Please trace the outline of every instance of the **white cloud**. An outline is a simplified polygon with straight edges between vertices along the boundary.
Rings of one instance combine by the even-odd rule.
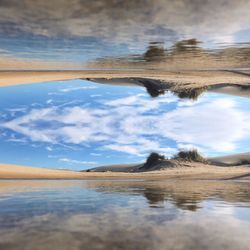
[[[54,100],[50,99],[45,102],[48,104],[50,104],[54,102],[52,101]]]
[[[79,90],[94,89],[98,88],[95,86],[82,86],[80,87],[74,87],[64,88],[59,90],[60,92],[64,92],[65,93],[74,91]]]
[[[176,102],[179,99],[170,93],[167,93],[163,96],[161,96],[153,99],[147,96],[139,94],[117,99],[116,100],[106,101],[105,104],[106,105],[114,107],[126,108],[127,106],[130,107],[136,107],[136,111],[142,111],[153,110],[159,108],[160,105],[165,104]]]
[[[95,156],[102,156],[102,154],[98,153],[90,153],[90,155]]]
[[[224,152],[235,149],[237,140],[250,137],[250,115],[249,111],[240,111],[232,100],[226,99],[221,99],[210,102],[183,108],[178,108],[171,112],[164,114],[159,121],[158,129],[161,131],[164,130],[163,136],[173,139],[180,143],[190,143],[204,148],[204,147],[215,151]],[[167,123],[171,126],[166,126]]]
[[[94,94],[89,96],[92,98],[97,97],[101,97],[103,95],[99,94]]]
[[[96,162],[88,161],[82,161],[66,158],[60,158],[59,161],[64,162],[71,164],[83,164],[94,165],[98,164]]]
[[[23,143],[27,143],[27,140],[24,138],[19,138],[21,139],[17,138],[11,138],[6,141],[12,142]]]
[[[206,152],[224,152],[233,150],[238,147],[238,142],[243,139],[250,140],[250,111],[246,110],[241,110],[234,101],[226,98],[215,100],[205,98],[200,102],[195,104],[184,106],[177,106],[174,110],[164,111],[161,105],[170,102],[174,102],[174,99],[168,99],[168,96],[153,100],[140,95],[126,98],[122,98],[112,101],[106,101],[102,108],[91,108],[78,106],[70,107],[55,107],[36,109],[31,110],[28,114],[24,115],[1,124],[0,126],[7,128],[24,135],[28,137],[33,141],[42,141],[51,144],[71,144],[96,145],[96,149],[108,149],[112,150],[140,156],[144,155],[151,151],[156,151],[170,155],[176,151],[174,144],[169,147],[163,140],[174,140],[179,148],[184,146],[186,148],[190,146],[201,149]]]
[[[110,149],[115,151],[124,152],[126,153],[140,156],[140,153],[136,147],[134,146],[126,145],[115,144],[111,145],[106,145],[105,148]]]
[[[45,148],[49,151],[53,151],[53,148],[48,146]]]
[[[19,108],[12,108],[6,109],[7,111],[14,112],[24,112],[28,109],[26,107],[23,107]]]

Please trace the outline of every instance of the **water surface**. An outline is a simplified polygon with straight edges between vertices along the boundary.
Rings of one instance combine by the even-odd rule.
[[[99,68],[138,68],[145,69],[155,68],[165,70],[193,69],[197,70],[231,68],[249,68],[249,57],[250,25],[249,14],[250,2],[242,0],[236,1],[211,1],[201,2],[188,0],[172,1],[157,0],[153,1],[141,0],[135,2],[106,0],[90,1],[83,0],[63,1],[55,0],[51,1],[33,0],[22,1],[16,0],[3,0],[0,4],[0,69],[58,69],[63,70],[68,69]],[[159,59],[162,63],[154,63]]]
[[[111,181],[107,180],[97,181],[0,181],[0,243],[1,249],[129,249],[244,249],[248,249],[250,241],[250,186],[248,182],[170,181]]]

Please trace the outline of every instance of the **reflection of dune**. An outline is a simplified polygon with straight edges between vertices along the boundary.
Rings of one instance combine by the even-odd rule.
[[[250,198],[247,194],[249,187],[248,185],[240,182],[226,181],[220,181],[196,180],[195,182],[191,180],[171,180],[167,181],[161,180],[156,181],[147,180],[143,181],[130,179],[129,181],[121,180],[112,180],[107,179],[103,180],[83,181],[67,180],[63,181],[49,180],[46,181],[42,180],[8,180],[0,182],[0,194],[6,194],[24,192],[39,192],[53,189],[54,190],[62,190],[66,188],[71,188],[77,186],[84,188],[89,188],[93,189],[97,192],[112,193],[120,193],[120,192],[133,195],[139,194],[146,198],[150,205],[162,204],[165,201],[170,201],[180,208],[190,210],[194,210],[199,208],[199,204],[204,200],[209,199],[209,197],[216,197],[228,202],[250,202]]]
[[[124,192],[130,194],[140,194],[144,196],[148,201],[152,205],[157,204],[162,205],[162,202],[170,200],[173,203],[180,208],[187,210],[195,210],[199,208],[199,204],[204,200],[209,199],[209,197],[217,197],[225,201],[230,202],[249,202],[250,198],[248,195],[244,195],[248,192],[249,187],[240,183],[232,182],[222,182],[200,181],[185,181],[172,181],[164,182],[166,181],[148,182],[150,181],[145,182],[131,181],[127,182],[123,181],[102,181],[90,182],[86,183],[87,186],[93,188],[99,192],[111,193],[116,192]]]

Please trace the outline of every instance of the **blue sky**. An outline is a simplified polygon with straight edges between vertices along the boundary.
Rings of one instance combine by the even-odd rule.
[[[197,101],[181,100],[169,93],[161,97],[153,99],[141,87],[120,87],[98,84],[82,80],[72,80],[72,81],[40,83],[29,85],[21,85],[13,87],[5,87],[0,89],[0,162],[31,166],[60,168],[83,169],[108,164],[142,162],[150,152],[156,151],[171,157],[178,149],[197,148],[206,156],[222,155],[250,151],[250,100],[246,98],[235,97],[219,94],[205,94]]]

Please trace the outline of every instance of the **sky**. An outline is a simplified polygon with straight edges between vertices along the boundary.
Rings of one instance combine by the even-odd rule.
[[[36,83],[29,85],[22,85],[11,87],[4,87],[0,89],[0,162],[46,168],[59,168],[80,170],[103,165],[122,163],[132,163],[143,162],[150,152],[155,151],[169,157],[175,154],[178,150],[196,148],[205,156],[209,157],[250,151],[250,100],[246,98],[236,97],[220,94],[205,94],[196,101],[179,99],[170,93],[157,98],[151,98],[146,92],[144,88],[138,87],[122,87],[99,84],[83,80],[57,81],[59,82]]]

